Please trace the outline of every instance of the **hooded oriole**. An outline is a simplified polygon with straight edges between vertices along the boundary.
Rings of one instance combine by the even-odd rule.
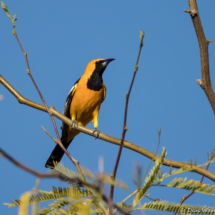
[[[88,64],[86,68],[84,73],[80,79],[75,82],[68,95],[64,108],[63,114],[69,118],[73,121],[73,123],[85,126],[91,121],[93,121],[95,130],[99,135],[98,124],[98,117],[99,111],[101,104],[104,100],[106,95],[106,88],[103,82],[102,75],[107,66],[110,62],[115,59],[95,59]],[[61,140],[63,145],[67,149],[69,145],[75,136],[80,132],[67,125],[63,122],[62,125],[62,131]],[[61,158],[62,158],[64,153],[60,146],[56,145],[45,165],[45,167],[49,167],[51,168],[55,166],[53,162],[60,162]]]

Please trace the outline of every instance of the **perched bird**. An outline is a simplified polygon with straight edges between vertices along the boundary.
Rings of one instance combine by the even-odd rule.
[[[68,95],[64,108],[64,115],[72,120],[72,126],[70,127],[63,122],[62,125],[62,131],[61,140],[63,145],[67,149],[69,145],[75,136],[81,132],[73,128],[75,124],[86,126],[90,121],[94,122],[95,133],[96,131],[98,136],[100,132],[98,128],[98,116],[101,104],[104,100],[106,95],[106,88],[103,82],[102,76],[107,66],[110,62],[115,59],[95,59],[88,64],[86,68],[84,73],[80,79],[75,82]],[[54,162],[59,162],[62,158],[64,153],[60,146],[56,145],[45,165],[45,167],[54,168]]]

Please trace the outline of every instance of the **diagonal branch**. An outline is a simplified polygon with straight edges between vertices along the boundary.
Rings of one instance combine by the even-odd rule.
[[[17,99],[20,104],[23,104],[42,111],[47,112],[45,107],[44,106],[29,100],[24,97],[16,90],[0,75],[0,83],[2,83]],[[159,157],[153,153],[141,147],[127,141],[124,141],[124,147],[134,151],[145,156],[150,159],[154,161]],[[56,117],[65,123],[69,126],[71,126],[72,122],[71,120],[59,112],[53,107],[49,107],[50,112]],[[192,171],[204,176],[212,180],[213,181],[215,181],[215,174],[209,171],[199,167],[192,170]],[[103,133],[100,133],[98,138],[107,142],[112,143],[116,145],[120,145],[121,141],[122,140],[107,135]],[[168,166],[170,166],[174,168],[181,168],[184,164],[184,163],[172,160],[166,159],[165,158],[163,165]],[[75,129],[79,131],[94,137],[96,137],[96,134],[92,132],[94,131],[91,129],[87,128],[80,125],[77,126],[79,127],[75,126]],[[191,165],[186,163],[187,167],[191,167]]]
[[[143,44],[143,41],[144,33],[141,29],[140,36],[140,43],[138,55],[135,67],[133,76],[128,93],[126,93],[126,103],[125,108],[124,119],[122,135],[120,146],[117,158],[113,172],[111,177],[112,177],[113,180],[115,180],[116,174],[118,168],[119,162],[121,156],[122,150],[124,143],[125,136],[127,129],[128,129],[126,124],[127,120],[127,116],[128,104],[130,95],[135,78],[136,74],[138,70],[138,65],[141,52]],[[109,198],[110,202],[110,206],[113,201],[114,187],[114,185],[111,185],[110,192],[110,196]],[[110,214],[112,214],[112,207],[110,207],[109,210]]]
[[[46,174],[39,172],[36,171],[16,160],[0,148],[0,154],[4,157],[8,159],[10,161],[15,165],[24,170],[34,175],[39,178],[58,178],[59,175],[55,174],[57,175]]]
[[[84,177],[79,165],[79,161],[75,160],[69,153],[62,143],[61,140],[56,124],[52,113],[50,111],[36,83],[30,71],[29,63],[28,61],[27,54],[24,50],[21,44],[17,35],[17,33],[15,33],[14,36],[15,36],[22,51],[26,61],[27,68],[27,72],[31,79],[42,101],[46,109],[46,110],[50,116],[57,136],[57,143],[67,155],[69,158],[73,163],[77,169],[81,177]]]
[[[215,115],[215,94],[212,87],[210,77],[209,64],[208,45],[211,40],[206,40],[206,39],[203,28],[201,22],[199,14],[197,5],[196,0],[188,0],[190,10],[184,10],[191,15],[191,17],[196,33],[199,45],[200,51],[201,64],[201,68],[202,80],[198,79],[197,82],[202,88],[204,91],[210,103],[214,113]]]
[[[56,133],[58,141],[57,143],[67,155],[69,158],[73,163],[76,167],[80,175],[83,177],[83,175],[79,166],[79,162],[74,159],[65,148],[61,141],[61,139],[55,122],[54,118],[47,105],[44,98],[41,93],[30,71],[30,68],[28,60],[27,54],[24,50],[20,41],[17,35],[16,29],[15,26],[16,16],[17,12],[12,18],[11,14],[6,5],[2,2],[1,3],[2,8],[6,14],[10,19],[12,23],[13,27],[13,31],[12,32],[14,36],[15,36],[23,54],[24,55],[27,67],[27,73],[30,77],[41,99],[44,105],[46,110],[50,116]]]

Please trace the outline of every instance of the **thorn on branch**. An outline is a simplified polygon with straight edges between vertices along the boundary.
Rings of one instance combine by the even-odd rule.
[[[213,42],[213,41],[209,39],[208,41],[207,39],[207,43]]]
[[[184,12],[189,13],[193,19],[195,16],[197,16],[198,12],[195,10],[189,10],[185,9]]]
[[[126,130],[127,132],[128,128],[127,125],[126,127],[125,125],[124,130]]]
[[[48,131],[46,131],[46,129],[42,126],[41,126],[44,131],[48,136],[52,138],[53,141],[57,144],[58,144],[58,140],[54,139]]]
[[[142,47],[143,46],[143,42],[144,34],[145,34],[141,28],[140,35],[140,46]]]
[[[182,202],[183,201],[186,199],[186,195],[185,194],[182,198]]]
[[[161,134],[161,125],[158,132],[159,137]]]
[[[110,177],[113,181],[114,180],[114,176],[113,171],[110,175]]]
[[[15,37],[17,34],[16,35],[16,31],[15,28],[12,32],[12,33]],[[14,27],[14,26],[13,25],[13,27]]]
[[[136,65],[135,70],[135,74],[138,70],[138,65]]]
[[[201,79],[198,79],[196,80],[198,84],[202,87],[203,87],[203,83]]]

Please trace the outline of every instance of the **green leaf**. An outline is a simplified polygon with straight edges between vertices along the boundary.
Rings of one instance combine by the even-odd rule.
[[[65,168],[63,164],[59,163],[54,167],[54,168],[48,171],[51,174],[59,174],[61,176],[61,180],[67,182],[70,186],[77,187],[83,187],[78,181],[74,182],[76,181],[72,181],[69,179],[77,178],[81,179],[80,175],[77,173],[71,170],[71,171],[67,168]]]
[[[195,205],[194,206],[186,204],[181,205],[180,203],[176,204],[177,203],[170,203],[167,201],[162,201],[160,202],[153,202],[145,203],[141,208],[137,208],[134,210],[143,210],[141,209],[148,210],[165,211],[171,212],[175,212],[189,214],[189,213],[202,214],[206,214],[210,213],[211,214],[215,214],[215,207],[212,208],[210,207]]]
[[[2,2],[4,1],[1,1],[1,4],[2,8],[7,15],[9,12],[6,5]]]
[[[133,202],[133,207],[135,207],[144,196],[150,187],[153,183],[157,175],[158,174],[164,160],[164,157],[165,159],[167,153],[164,147],[163,146],[163,150],[160,158],[156,159],[155,164],[150,173],[149,172],[149,177],[146,177],[145,182],[143,188],[140,189],[137,193],[136,197]]]
[[[81,189],[74,187],[70,188],[70,187],[61,188],[60,186],[59,188],[53,187],[53,191],[43,191],[39,190],[37,195],[31,195],[31,197],[29,199],[29,204],[47,201],[60,198],[68,197],[72,198],[79,199],[92,196],[91,192],[89,192],[85,189]],[[9,207],[19,206],[21,201],[19,199],[14,201],[11,200],[12,204],[7,203],[3,203]]]
[[[215,190],[215,185],[210,186],[209,184],[201,184],[200,181],[196,181],[192,180],[187,181],[187,178],[174,178],[169,184],[165,185],[155,185],[158,186],[164,186],[178,188],[192,191],[203,194],[211,195],[215,196],[215,193],[211,193]]]
[[[159,183],[163,181],[165,179],[169,177],[170,177],[183,173],[191,171],[199,167],[202,167],[208,165],[209,163],[213,163],[215,161],[214,156],[213,154],[213,157],[207,162],[201,165],[195,166],[196,165],[192,165],[192,167],[191,167],[185,163],[184,163],[183,167],[179,168],[181,169],[171,171],[169,174],[165,173],[166,174],[161,175],[161,177],[158,176],[155,180],[154,182],[158,182]]]

